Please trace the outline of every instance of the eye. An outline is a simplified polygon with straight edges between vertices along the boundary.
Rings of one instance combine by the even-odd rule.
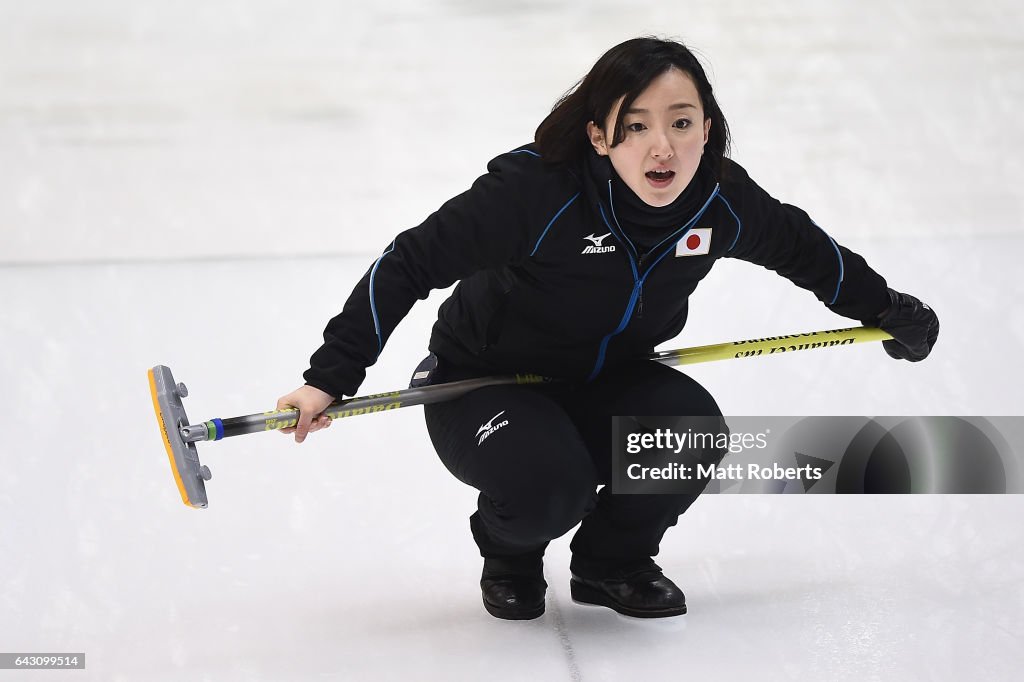
[[[646,129],[643,123],[636,122],[626,125],[626,129],[631,132],[640,132]]]
[[[686,129],[692,125],[691,121],[684,118],[680,118],[674,123],[675,127],[682,129]]]

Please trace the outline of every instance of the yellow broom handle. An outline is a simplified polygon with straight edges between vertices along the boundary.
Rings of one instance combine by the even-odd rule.
[[[888,333],[874,327],[854,327],[848,328],[804,333],[707,345],[660,352],[652,355],[651,359],[670,365],[685,365],[720,360],[767,356],[798,351],[843,346],[859,343],[888,340],[892,338]]]

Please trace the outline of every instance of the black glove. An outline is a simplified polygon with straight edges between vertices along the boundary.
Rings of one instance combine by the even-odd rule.
[[[891,335],[894,339],[883,341],[883,347],[890,357],[915,362],[922,360],[928,356],[937,339],[939,328],[938,318],[931,308],[913,296],[895,291],[889,287],[888,292],[891,303],[889,308],[879,316],[876,324],[881,329]]]

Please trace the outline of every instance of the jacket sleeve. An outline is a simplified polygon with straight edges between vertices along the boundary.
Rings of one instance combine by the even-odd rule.
[[[779,202],[756,184],[742,167],[726,159],[728,180],[723,183],[721,194],[736,218],[738,232],[727,256],[755,263],[776,272],[801,287],[810,291],[834,313],[872,325],[889,304],[886,280],[867,265],[862,257],[837,243],[800,208]]]
[[[510,154],[495,158],[487,165],[488,173],[477,179],[470,189],[446,202],[420,225],[400,233],[368,269],[350,295],[341,312],[329,321],[324,332],[324,343],[310,358],[310,367],[303,375],[305,382],[338,398],[353,395],[365,377],[365,369],[375,363],[388,338],[416,301],[426,298],[431,290],[447,287],[479,270],[517,263],[528,254],[530,223],[527,182],[534,159],[528,153]]]

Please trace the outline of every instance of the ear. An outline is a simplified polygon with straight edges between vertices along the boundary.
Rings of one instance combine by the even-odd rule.
[[[592,121],[587,122],[587,133],[591,143],[598,155],[604,156],[608,155],[608,151],[602,130]]]
[[[704,144],[706,145],[709,139],[709,133],[711,125],[711,121],[710,117],[705,119],[703,127],[704,139]]]

